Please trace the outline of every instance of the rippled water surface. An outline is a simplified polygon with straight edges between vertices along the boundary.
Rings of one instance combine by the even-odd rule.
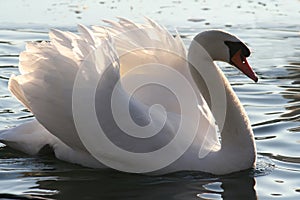
[[[211,176],[200,173],[181,173],[165,176],[153,177],[134,175],[116,172],[111,170],[94,170],[62,162],[55,159],[50,155],[35,157],[25,155],[2,145],[0,149],[0,198],[7,199],[33,199],[37,198],[54,199],[256,199],[300,199],[300,71],[300,1],[294,0],[285,1],[281,0],[215,1],[196,0],[187,2],[181,1],[160,1],[147,2],[142,0],[114,1],[61,1],[16,0],[16,1],[0,1],[0,129],[12,127],[31,119],[32,115],[7,90],[8,78],[13,74],[18,74],[18,59],[20,52],[24,50],[26,41],[35,41],[48,40],[47,31],[53,27],[76,32],[76,23],[82,23],[86,25],[101,24],[100,19],[111,19],[115,16],[123,16],[135,21],[142,21],[144,16],[148,16],[164,25],[172,32],[177,29],[187,46],[195,34],[205,29],[218,28],[232,32],[247,42],[253,52],[249,61],[259,76],[259,83],[255,84],[237,71],[226,64],[221,63],[223,70],[232,84],[248,113],[254,130],[258,153],[258,165],[256,169],[224,176]]]

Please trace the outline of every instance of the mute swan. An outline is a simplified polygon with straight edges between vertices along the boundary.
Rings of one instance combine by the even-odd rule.
[[[258,78],[245,59],[251,54],[247,46],[232,34],[219,30],[211,30],[200,33],[193,40],[187,53],[179,36],[174,37],[165,29],[150,19],[144,24],[136,24],[120,17],[119,22],[105,21],[107,26],[95,26],[90,29],[82,25],[78,26],[79,35],[66,31],[50,30],[50,42],[28,42],[25,51],[20,54],[19,68],[21,75],[10,77],[9,88],[13,95],[35,115],[35,119],[11,129],[1,131],[0,136],[1,141],[11,147],[32,155],[40,153],[46,147],[50,147],[58,159],[94,168],[114,168],[121,171],[137,173],[162,174],[184,170],[194,170],[217,174],[225,174],[250,168],[255,165],[256,151],[253,133],[249,120],[240,102],[222,71],[214,64],[214,60],[227,62],[236,67],[257,83]],[[98,131],[106,134],[99,136]]]

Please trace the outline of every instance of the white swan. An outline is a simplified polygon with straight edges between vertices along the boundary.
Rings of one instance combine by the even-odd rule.
[[[221,70],[214,64],[213,60],[225,61],[235,66],[256,82],[257,78],[245,59],[250,55],[249,49],[237,37],[220,30],[205,31],[197,35],[192,42],[187,55],[183,44],[179,36],[173,37],[168,31],[151,20],[144,24],[136,24],[121,18],[119,22],[105,21],[108,25],[104,27],[96,26],[91,30],[81,25],[78,26],[79,35],[53,29],[49,34],[51,42],[34,42],[28,43],[25,51],[21,53],[19,69],[22,75],[10,77],[9,90],[34,114],[36,119],[11,129],[1,131],[0,136],[1,141],[11,147],[32,155],[37,154],[46,146],[51,148],[58,159],[94,168],[103,168],[110,167],[129,172],[161,174],[184,170],[194,170],[218,174],[225,174],[250,168],[255,165],[256,152],[253,134],[249,120],[241,104]],[[167,85],[161,87],[156,84],[147,84],[142,90],[137,89],[131,99],[130,83],[144,83],[150,77],[167,84],[171,87],[179,85],[179,89],[166,89]],[[97,132],[92,123],[95,117],[107,136],[97,142]],[[120,149],[111,149],[107,145],[106,138]],[[174,145],[160,154],[160,150],[169,144]],[[215,125],[215,120],[219,127],[222,142],[219,142],[218,129]],[[89,88],[94,88],[94,92],[90,97]],[[154,104],[161,104],[165,110],[156,105],[151,107]],[[90,85],[98,81],[96,86]],[[187,113],[183,109],[190,109]],[[182,125],[187,128],[181,130]],[[183,102],[191,105],[182,105]],[[93,99],[92,103],[86,101]],[[118,85],[118,90],[113,90]],[[145,135],[143,131],[150,135]],[[180,132],[184,132],[184,137]],[[176,139],[181,139],[172,143]]]

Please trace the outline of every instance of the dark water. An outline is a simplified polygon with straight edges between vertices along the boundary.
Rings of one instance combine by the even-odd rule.
[[[164,1],[152,3],[140,0],[130,1],[55,1],[43,2],[35,0],[18,0],[11,2],[0,1],[0,128],[2,129],[20,124],[32,118],[31,114],[13,98],[7,89],[8,78],[13,74],[18,74],[18,55],[23,50],[27,41],[36,41],[49,39],[47,33],[50,27],[59,27],[65,30],[75,31],[75,23],[98,24],[100,19],[111,19],[115,16],[123,16],[134,20],[141,21],[143,15],[153,18],[173,32],[176,27],[187,46],[195,34],[205,29],[220,28],[232,32],[247,42],[253,52],[249,61],[253,66],[260,78],[259,83],[255,84],[226,64],[220,63],[247,111],[254,129],[258,153],[258,165],[256,169],[224,176],[212,176],[200,173],[181,173],[165,176],[153,177],[134,175],[116,172],[111,170],[94,170],[62,162],[55,159],[50,155],[41,157],[28,156],[15,151],[3,145],[0,149],[0,199],[33,199],[37,198],[46,199],[257,199],[300,199],[300,193],[300,32],[300,1],[295,0],[285,1],[276,0],[254,1],[250,0],[241,2],[236,0],[228,1]]]

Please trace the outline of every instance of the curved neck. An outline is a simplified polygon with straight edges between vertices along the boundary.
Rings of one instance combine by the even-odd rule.
[[[252,166],[255,161],[255,147],[254,138],[250,122],[246,113],[238,98],[221,70],[214,64],[212,59],[199,43],[193,40],[190,47],[188,57],[190,64],[190,71],[197,86],[203,96],[208,104],[219,127],[221,134],[221,150],[210,156],[217,165],[219,161],[224,166],[224,170],[233,171],[237,168],[241,169],[246,169]],[[227,170],[223,163],[228,163]]]

